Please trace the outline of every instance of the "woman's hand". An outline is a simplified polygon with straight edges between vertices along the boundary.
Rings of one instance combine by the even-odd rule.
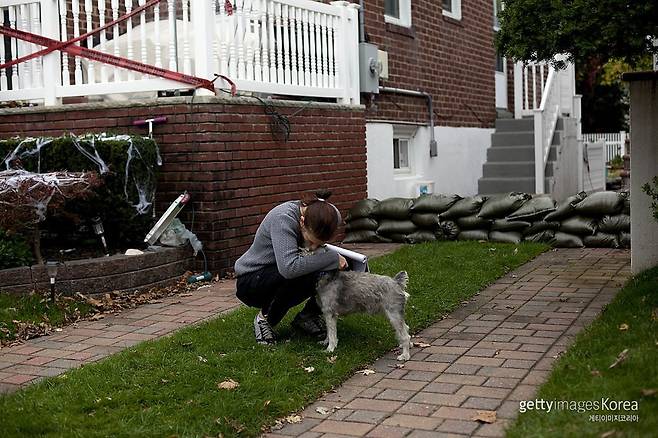
[[[347,269],[348,265],[348,264],[345,258],[341,255],[339,255],[339,270],[343,270]]]

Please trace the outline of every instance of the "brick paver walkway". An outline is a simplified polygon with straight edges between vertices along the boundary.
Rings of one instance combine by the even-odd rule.
[[[358,436],[377,437],[451,437],[474,436],[488,437],[503,436],[505,426],[518,414],[518,401],[532,399],[537,388],[546,378],[553,363],[583,327],[589,325],[630,276],[630,252],[622,250],[596,249],[561,249],[546,253],[504,277],[483,291],[470,302],[417,335],[414,341],[429,343],[430,347],[412,349],[412,358],[401,368],[396,367],[395,353],[391,352],[370,367],[376,373],[367,375],[357,373],[334,392],[328,394],[304,410],[302,423],[288,425],[267,435],[268,438],[333,438]],[[478,410],[494,410],[498,420],[492,424],[481,424],[472,420]],[[329,410],[327,414],[318,413],[318,408]]]
[[[447,317],[418,334],[413,341],[428,343],[429,347],[412,349],[412,358],[399,369],[393,351],[369,367],[376,373],[368,375],[356,374],[335,391],[328,394],[304,410],[303,421],[268,434],[269,438],[336,438],[352,436],[385,437],[502,436],[504,428],[518,413],[518,401],[532,398],[539,384],[544,381],[555,359],[563,352],[579,331],[593,320],[630,276],[630,252],[623,250],[594,249],[561,249],[548,252],[500,279]],[[8,392],[47,376],[57,375],[82,364],[95,361],[142,341],[166,335],[181,327],[199,322],[240,306],[234,295],[234,281],[224,281],[198,290],[188,297],[175,296],[100,320],[83,322],[53,335],[28,341],[22,345],[0,350],[0,392]],[[399,245],[344,245],[372,256],[389,252]],[[498,418],[494,424],[482,424],[471,420],[478,410],[495,410]],[[328,409],[327,415],[317,411],[320,407]]]
[[[224,280],[199,289],[188,296],[175,296],[164,298],[152,304],[148,304],[94,321],[84,321],[48,336],[30,340],[21,345],[0,349],[0,393],[13,392],[22,386],[35,382],[44,377],[55,376],[87,363],[93,362],[143,341],[161,337],[185,326],[195,324],[236,308],[241,304],[235,296],[235,281]],[[400,244],[359,244],[343,246],[371,256],[385,254],[399,248]]]

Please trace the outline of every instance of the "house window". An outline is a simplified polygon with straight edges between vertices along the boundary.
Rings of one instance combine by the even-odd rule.
[[[405,27],[411,27],[411,0],[385,0],[385,22]]]
[[[497,50],[496,51],[496,72],[499,72],[504,73],[505,71],[505,67],[504,62],[505,64],[505,59],[501,53]]]
[[[461,0],[442,0],[443,12],[444,15],[457,20],[461,20],[462,16],[461,9]]]
[[[394,169],[401,172],[410,171],[409,152],[409,140],[407,139],[393,138],[393,145]]]
[[[495,31],[499,31],[500,29],[500,23],[498,15],[503,9],[503,4],[502,0],[494,0],[494,19],[493,26]]]

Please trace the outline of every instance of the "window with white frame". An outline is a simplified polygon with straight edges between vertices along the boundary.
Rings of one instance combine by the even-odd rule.
[[[500,23],[498,15],[504,9],[504,5],[502,0],[493,0],[494,13],[493,18],[493,24],[494,36],[500,31]],[[498,49],[496,49],[496,72],[505,73],[505,59]]]
[[[395,174],[409,174],[413,173],[413,144],[412,140],[418,127],[411,125],[393,125],[393,165]]]
[[[394,168],[397,171],[401,173],[411,171],[410,165],[409,154],[409,139],[395,138],[393,140],[393,146]]]
[[[443,11],[443,15],[444,15],[457,20],[461,20],[462,16],[461,5],[461,0],[442,0]]]
[[[411,0],[385,0],[385,22],[406,27],[411,27]]]

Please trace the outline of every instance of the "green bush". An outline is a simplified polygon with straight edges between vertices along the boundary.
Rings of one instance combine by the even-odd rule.
[[[658,221],[658,176],[655,176],[652,181],[653,188],[650,183],[646,183],[642,186],[642,190],[649,196],[651,197],[651,207],[653,211],[653,216],[656,221]]]
[[[29,246],[21,236],[17,235],[8,235],[4,230],[0,229],[0,269],[5,269],[23,266],[31,265],[33,260],[32,256],[32,252]]]
[[[67,170],[72,172],[95,171],[101,173],[104,183],[93,196],[83,200],[71,200],[59,211],[54,211],[40,226],[47,236],[56,236],[56,240],[64,242],[70,246],[75,243],[70,240],[83,225],[88,225],[92,217],[101,216],[109,245],[113,247],[125,247],[140,244],[153,223],[151,205],[139,213],[134,206],[140,202],[139,186],[152,194],[157,180],[158,158],[157,145],[153,139],[125,135],[121,136],[89,135],[78,137],[68,135],[56,138],[16,138],[0,141],[0,157],[4,157],[12,168],[21,167],[29,171],[41,173]],[[96,156],[106,164],[107,169],[101,169]],[[90,228],[83,238],[89,238]],[[128,160],[130,151],[132,158]]]

